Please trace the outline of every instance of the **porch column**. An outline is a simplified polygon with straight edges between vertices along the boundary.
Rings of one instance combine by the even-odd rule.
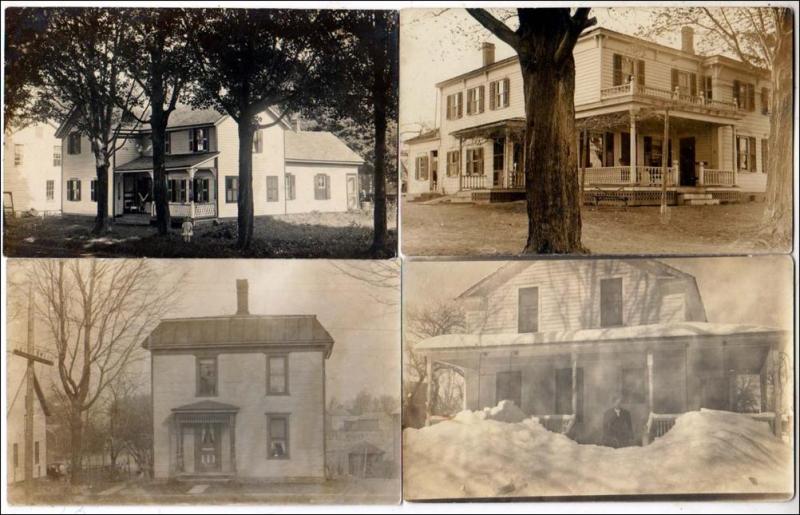
[[[426,361],[427,392],[426,399],[426,410],[425,425],[428,426],[431,424],[432,410],[433,404],[432,400],[433,388],[433,373],[432,358],[427,356]]]
[[[173,425],[176,437],[176,472],[184,472],[183,447],[183,437],[182,426],[177,418],[174,414]]]
[[[572,412],[573,416],[577,417],[578,403],[577,369],[577,353],[572,351],[571,356],[571,400]]]
[[[733,186],[736,186],[738,183],[738,168],[737,157],[738,159],[737,150],[737,145],[736,126],[731,124],[732,140],[732,156]]]
[[[650,413],[654,413],[654,391],[653,368],[653,354],[652,350],[648,350],[646,358],[648,387],[648,409]]]
[[[782,433],[782,394],[783,382],[781,376],[781,356],[780,347],[774,343],[770,350],[771,360],[773,378],[773,409],[775,416],[773,424],[773,429],[775,436],[780,437]]]
[[[704,161],[700,161],[699,163],[698,176],[698,185],[703,187],[704,183],[704,178],[705,168]]]
[[[463,138],[459,137],[459,154],[458,167],[459,187],[459,191],[463,189],[463,176],[464,178],[463,169],[464,158],[463,149]]]
[[[191,191],[190,206],[190,219],[193,220],[195,219],[195,197],[194,186],[193,181],[196,170],[193,166],[188,169],[189,178],[189,182],[187,186],[187,194]]]
[[[680,185],[680,167],[679,160],[675,159],[672,163],[672,175],[673,185],[678,186]]]
[[[504,141],[503,178],[502,183],[503,187],[507,189],[511,186],[510,181],[510,174],[513,156],[513,145],[510,139],[510,131],[506,127],[504,135]]]
[[[235,414],[230,414],[229,432],[230,446],[231,468],[232,473],[235,475],[237,470],[236,461],[235,441],[236,429],[235,418]]]
[[[630,157],[630,175],[629,179],[631,184],[637,184],[637,178],[636,167],[638,163],[637,156],[637,113],[631,110],[630,115],[630,151],[629,149]]]

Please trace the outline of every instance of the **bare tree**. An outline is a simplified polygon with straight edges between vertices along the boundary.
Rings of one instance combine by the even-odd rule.
[[[68,419],[72,467],[71,479],[74,484],[80,481],[84,420],[82,416],[97,405],[98,401],[131,365],[142,357],[139,347],[144,337],[169,307],[176,294],[177,276],[173,282],[165,271],[154,271],[153,265],[144,260],[114,260],[79,259],[75,260],[38,260],[28,264],[28,278],[36,295],[36,314],[45,325],[56,361],[58,392],[68,410]]]
[[[393,260],[336,261],[330,261],[330,265],[339,273],[349,278],[358,280],[366,284],[371,290],[370,296],[378,303],[393,306],[399,304],[400,298],[399,294],[401,283],[401,269],[400,260]]]
[[[767,171],[767,200],[764,215],[764,232],[780,243],[790,241],[792,228],[793,156],[787,149],[792,149],[793,105],[793,14],[791,8],[779,7],[692,7],[661,9],[653,11],[649,23],[639,31],[642,37],[653,37],[672,32],[683,26],[693,26],[702,37],[700,51],[717,50],[721,48],[734,55],[757,74],[770,70],[771,89],[770,108],[771,113]]]

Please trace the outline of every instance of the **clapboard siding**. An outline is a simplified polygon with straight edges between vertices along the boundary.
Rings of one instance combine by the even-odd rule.
[[[575,106],[593,102],[600,100],[600,88],[602,65],[601,50],[598,41],[594,38],[579,41],[576,46],[573,52],[575,63],[575,91],[574,96]]]
[[[61,211],[61,167],[54,165],[53,156],[55,147],[60,147],[61,141],[55,137],[55,130],[50,124],[40,123],[13,131],[6,131],[4,140],[3,191],[12,193],[15,212],[20,213],[33,209],[40,213],[54,214]],[[15,162],[15,145],[21,145],[22,155],[22,163],[18,165]],[[54,193],[52,200],[47,198],[47,181],[53,181]]]
[[[539,308],[538,331],[543,332],[596,328],[600,326],[600,280],[621,277],[623,286],[623,325],[634,325],[680,322],[687,319],[687,304],[684,293],[670,291],[668,295],[661,287],[667,279],[620,261],[605,262],[537,263],[530,266],[488,295],[482,309],[467,306],[469,332],[498,333],[517,332],[518,289],[525,287],[539,287]]]
[[[430,151],[439,150],[440,146],[439,138],[434,140],[424,141],[416,143],[408,144],[408,160],[407,164],[408,170],[407,191],[410,193],[420,193],[430,191],[430,178],[425,180],[416,180],[416,158],[425,155],[429,156],[429,168],[431,161]],[[440,182],[446,177],[446,151],[441,151],[438,157],[438,179]]]

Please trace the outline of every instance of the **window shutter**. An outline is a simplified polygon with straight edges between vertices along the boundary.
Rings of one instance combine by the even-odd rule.
[[[613,85],[616,86],[622,85],[623,80],[622,75],[622,56],[618,54],[613,54]]]
[[[733,98],[738,107],[741,107],[740,90],[740,83],[738,80],[734,80],[732,88],[733,88],[732,95]]]
[[[466,109],[467,115],[470,115],[474,113],[473,105],[475,93],[475,89],[469,89],[471,90],[467,90],[467,104]]]
[[[677,69],[672,69],[671,72],[671,91],[674,92],[679,83],[678,74],[679,73]]]
[[[762,110],[762,114],[769,114],[769,93],[767,87],[761,87],[761,98]]]
[[[761,139],[761,157],[762,161],[761,172],[763,173],[767,173],[769,164],[768,157],[769,156],[768,151],[768,139]]]
[[[637,60],[637,81],[638,85],[643,86],[645,85],[645,60]]]
[[[737,169],[741,169],[741,158],[740,160],[741,152],[741,137],[737,137],[735,138],[736,142],[736,167]]]
[[[497,94],[498,86],[499,82],[494,82],[490,83],[490,93],[489,106],[490,110],[494,110],[496,108],[495,99],[495,98]]]
[[[330,199],[330,180],[328,175],[325,175],[325,200]]]
[[[463,92],[459,92],[457,95],[457,118],[461,118],[463,115]]]
[[[502,80],[504,85],[503,89],[504,93],[503,105],[504,107],[509,105],[510,99],[510,79],[507,78]]]
[[[486,86],[482,85],[478,87],[478,113],[483,113],[484,111],[485,93],[485,87]]]
[[[748,143],[749,151],[749,163],[751,163],[750,169],[749,171],[753,172],[757,172],[756,151],[756,137],[749,137],[749,145]]]
[[[752,84],[747,84],[747,90],[748,100],[747,98],[748,106],[748,111],[755,111],[755,86]]]
[[[81,200],[81,182],[82,181],[78,180],[76,182],[76,200],[79,201]]]
[[[195,152],[196,147],[195,144],[195,131],[194,129],[190,129],[188,133],[189,135],[189,148],[191,152]]]
[[[697,95],[697,76],[695,73],[691,73],[690,76],[690,93],[693,97]]]

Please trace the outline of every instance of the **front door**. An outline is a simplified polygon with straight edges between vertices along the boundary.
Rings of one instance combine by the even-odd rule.
[[[348,210],[354,210],[358,208],[358,182],[356,174],[347,174],[347,204]]]
[[[521,408],[521,371],[503,371],[496,374],[496,404],[503,400],[511,400],[516,406]]]
[[[195,451],[196,463],[195,468],[198,473],[217,472],[221,470],[221,424],[217,423],[204,423],[196,426],[195,431],[196,453]]]
[[[696,186],[695,157],[695,140],[694,136],[689,138],[680,138],[680,186]]]
[[[152,179],[148,173],[128,173],[123,174],[122,187],[122,210],[123,214],[134,213],[146,213],[149,205],[152,200]]]
[[[566,414],[575,414],[577,422],[582,420],[584,399],[583,374],[583,368],[576,368],[577,372],[576,381],[577,409],[575,413],[573,413],[572,404],[572,368],[556,369],[555,384],[555,413],[561,415]]]

